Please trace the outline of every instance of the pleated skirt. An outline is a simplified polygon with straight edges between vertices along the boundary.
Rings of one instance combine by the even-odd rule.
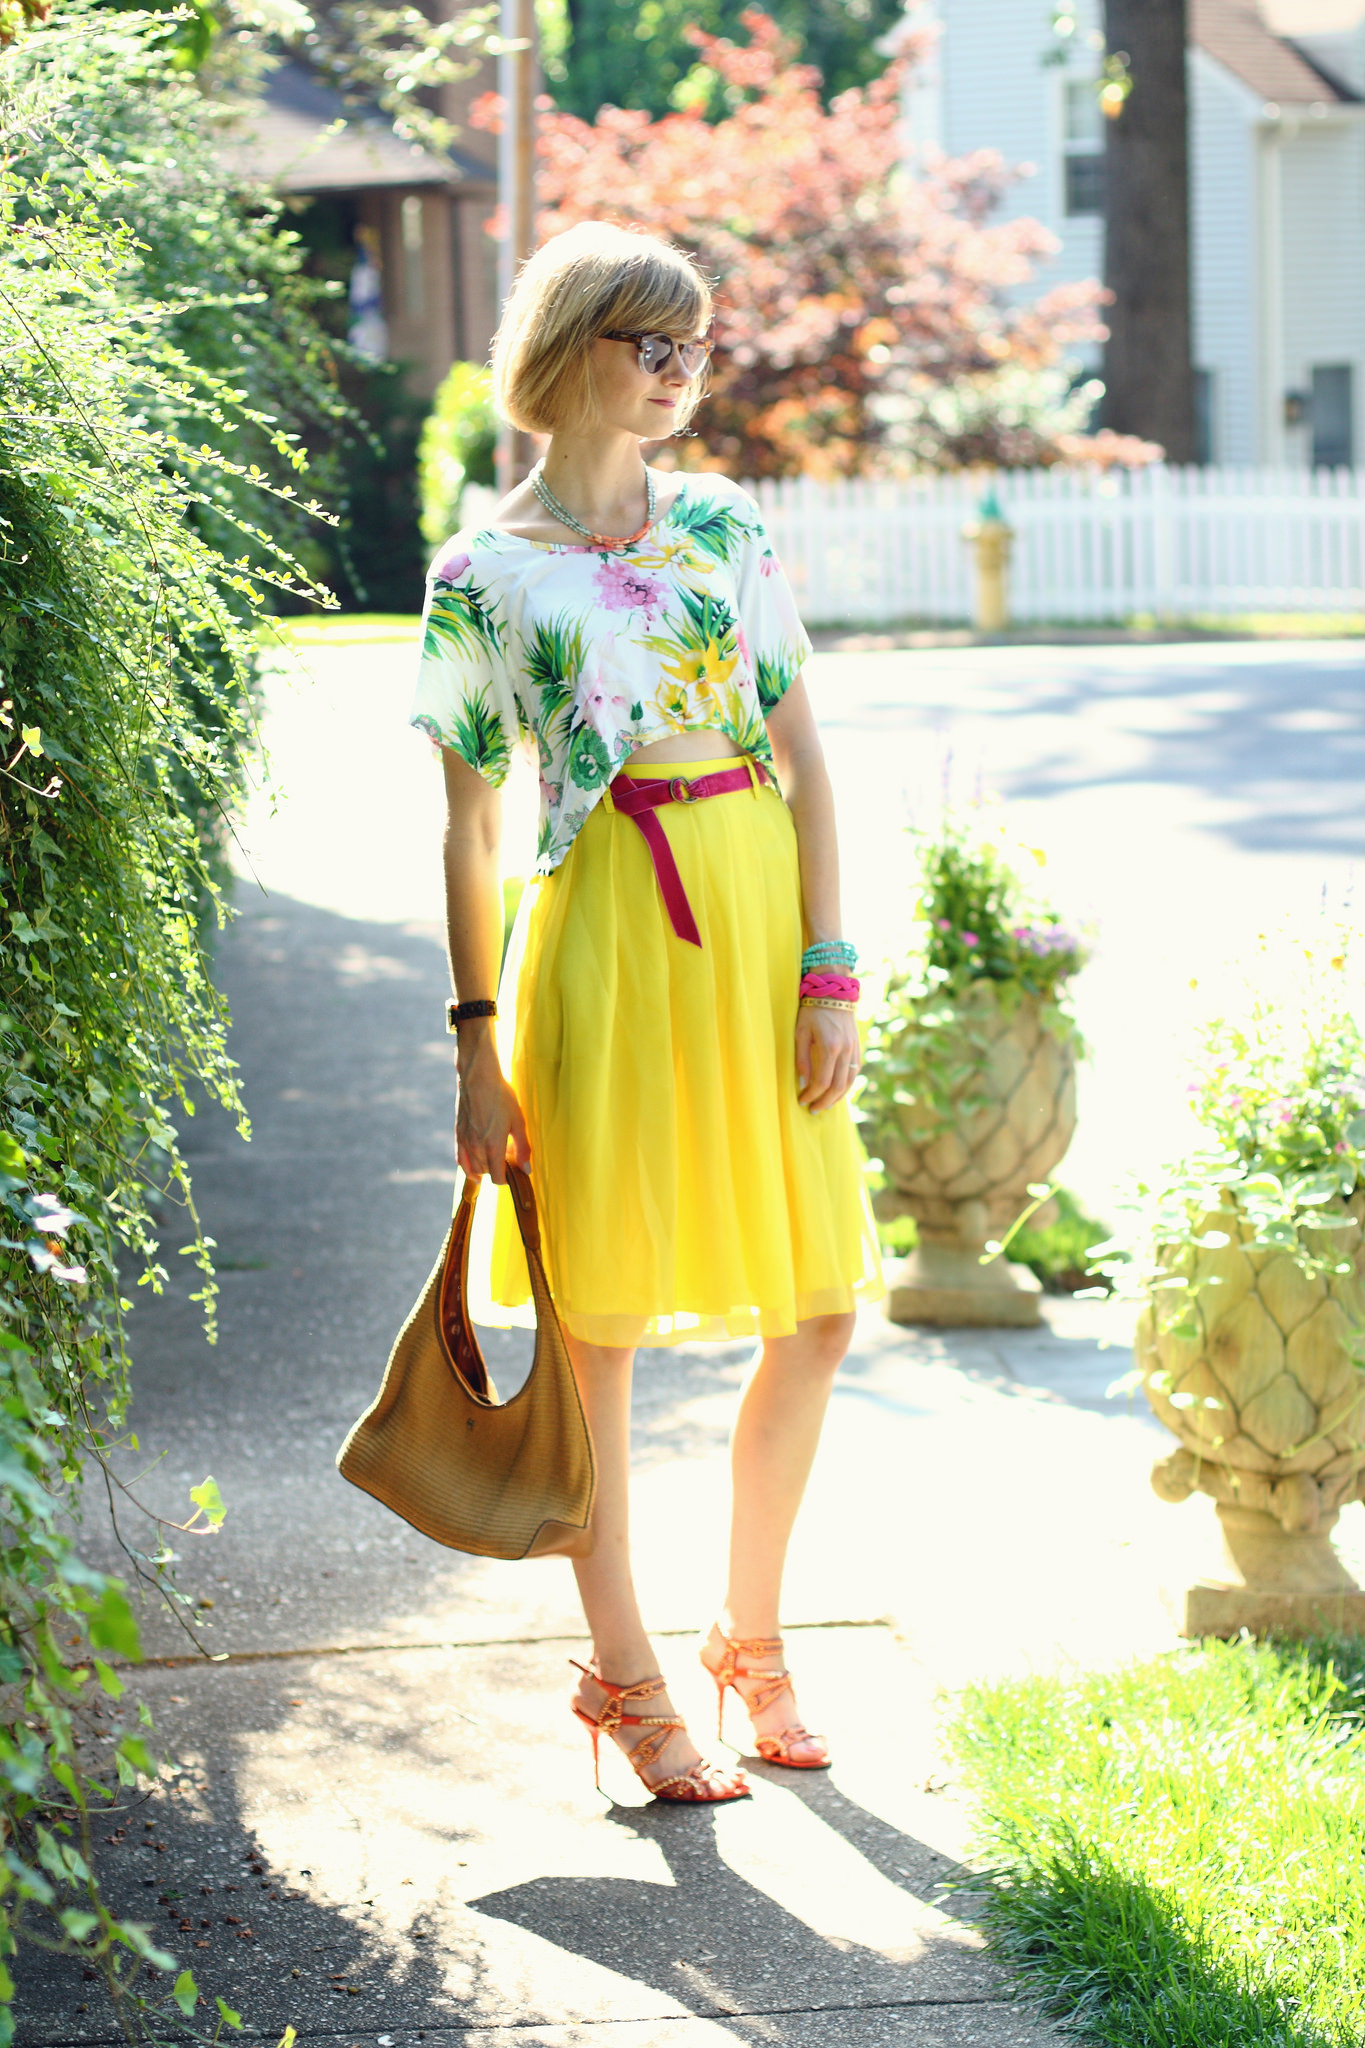
[[[700,949],[674,935],[641,830],[604,799],[587,819],[561,867],[536,883],[517,980],[511,1080],[526,1116],[548,1277],[564,1326],[579,1339],[609,1347],[788,1334],[808,1318],[850,1310],[882,1293],[880,1261],[857,1141],[846,1102],[814,1114],[798,1105],[794,1039],[803,935],[796,838],[791,813],[774,789],[757,785],[690,806],[667,805],[660,816],[703,939]],[[490,1290],[494,1311],[522,1309],[530,1293],[510,1203],[502,1192],[492,1236]],[[686,763],[689,777],[734,765],[733,759]]]

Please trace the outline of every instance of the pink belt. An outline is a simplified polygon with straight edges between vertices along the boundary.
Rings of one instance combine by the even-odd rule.
[[[636,822],[649,849],[659,887],[675,933],[681,939],[700,947],[702,941],[667,837],[656,812],[669,803],[690,804],[727,793],[754,787],[754,775],[764,784],[772,779],[760,763],[746,761],[744,765],[690,779],[684,776],[660,779],[618,775],[607,793],[612,808]]]

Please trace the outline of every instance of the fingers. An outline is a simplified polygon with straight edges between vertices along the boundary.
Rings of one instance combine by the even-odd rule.
[[[860,1068],[856,1055],[841,1051],[835,1062],[829,1086],[823,1096],[811,1104],[812,1109],[817,1111],[833,1106],[848,1094],[856,1081]]]
[[[529,1171],[531,1166],[531,1154],[528,1134],[526,1128],[524,1118],[519,1105],[514,1102],[510,1136],[509,1141],[511,1145],[514,1162],[524,1170]]]
[[[804,1087],[797,1097],[804,1107],[814,1110],[824,1105],[834,1075],[836,1055],[835,1048],[814,1033],[809,1043],[808,1076]]]
[[[505,1184],[510,1136],[504,1132],[500,1143],[496,1138],[457,1131],[456,1155],[459,1166],[470,1177],[487,1177],[499,1186]]]
[[[803,1010],[797,1029],[798,1102],[813,1114],[832,1106],[848,1094],[861,1069],[861,1053],[855,1029],[845,1022],[842,1013]]]
[[[506,1167],[509,1160],[526,1170],[531,1168],[531,1151],[524,1116],[511,1090],[505,1087],[501,1099],[497,1104],[481,1104],[482,1113],[475,1127],[475,1111],[462,1093],[456,1124],[456,1156],[460,1168],[470,1176],[487,1177],[500,1186],[506,1183]]]

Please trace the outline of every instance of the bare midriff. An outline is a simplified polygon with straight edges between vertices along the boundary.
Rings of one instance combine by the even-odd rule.
[[[705,728],[671,735],[664,739],[637,747],[629,757],[632,766],[653,762],[661,764],[717,759],[739,755],[742,751],[727,734],[715,729]]]

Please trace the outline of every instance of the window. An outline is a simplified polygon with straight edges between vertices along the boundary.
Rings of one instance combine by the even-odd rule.
[[[1194,432],[1194,462],[1200,466],[1209,466],[1215,462],[1217,444],[1216,421],[1216,371],[1196,367],[1193,374]]]
[[[1065,214],[1070,217],[1102,214],[1104,207],[1104,178],[1105,166],[1103,120],[1099,105],[1096,81],[1090,78],[1067,78],[1063,86],[1063,125],[1064,143],[1063,174]]]
[[[1105,179],[1105,160],[1103,154],[1068,154],[1065,159],[1065,213],[1070,216],[1103,214],[1104,209]]]
[[[1314,366],[1311,372],[1311,402],[1312,462],[1314,467],[1348,467],[1354,464],[1352,369],[1350,365]]]
[[[1103,149],[1103,118],[1099,106],[1097,81],[1090,78],[1070,78],[1065,83],[1065,140],[1068,147],[1076,146],[1100,153]]]

